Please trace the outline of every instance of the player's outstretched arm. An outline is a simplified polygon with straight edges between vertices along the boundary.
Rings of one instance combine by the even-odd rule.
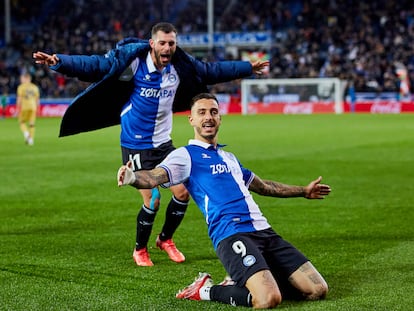
[[[169,182],[169,178],[167,173],[165,169],[161,168],[157,168],[150,170],[143,170],[134,172],[132,169],[132,162],[128,161],[126,165],[121,166],[118,171],[117,176],[118,185],[119,187],[127,185],[131,185],[138,189],[151,189],[161,184]]]
[[[33,59],[34,59],[36,64],[42,64],[50,66],[52,66],[56,65],[59,61],[59,59],[56,54],[51,55],[43,52],[38,51],[33,53]]]
[[[268,196],[278,197],[282,198],[299,197],[303,197],[309,199],[322,199],[331,192],[330,186],[324,184],[320,184],[322,177],[319,177],[315,180],[310,183],[306,186],[289,185],[274,181],[267,180],[263,180],[259,177],[255,176],[248,189],[261,195]]]

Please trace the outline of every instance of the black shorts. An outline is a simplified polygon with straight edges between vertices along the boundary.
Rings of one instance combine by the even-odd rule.
[[[286,284],[289,276],[308,260],[301,252],[271,229],[267,229],[255,232],[236,234],[227,238],[220,242],[217,248],[217,254],[227,272],[238,286],[244,286],[247,280],[255,273],[262,270],[270,270],[280,286]]]
[[[147,170],[155,168],[158,164],[164,160],[167,155],[172,152],[175,148],[172,143],[172,140],[163,144],[156,148],[143,150],[129,149],[121,146],[122,154],[122,160],[124,165],[131,160],[133,164],[133,171],[143,170]]]

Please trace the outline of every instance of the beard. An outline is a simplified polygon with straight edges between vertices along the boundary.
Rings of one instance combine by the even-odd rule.
[[[159,67],[164,67],[168,65],[171,61],[172,57],[174,53],[172,52],[168,54],[164,54],[159,51],[155,50],[154,49],[154,53],[156,61],[156,66]]]
[[[203,127],[197,127],[196,129],[199,136],[208,141],[210,141],[214,140],[217,135],[218,131],[218,128],[214,128],[216,129],[212,132],[208,132],[208,133],[203,132]]]

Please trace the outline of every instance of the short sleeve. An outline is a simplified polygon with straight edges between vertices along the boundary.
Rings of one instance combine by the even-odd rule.
[[[166,170],[168,174],[170,182],[166,183],[160,186],[167,188],[174,185],[180,184],[184,182],[189,178],[191,170],[191,159],[189,154],[186,148],[180,147],[169,154],[157,167],[160,167]]]

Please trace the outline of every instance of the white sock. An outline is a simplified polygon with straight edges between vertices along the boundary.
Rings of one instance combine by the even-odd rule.
[[[201,287],[199,291],[201,301],[202,300],[211,300],[210,297],[210,292],[211,286],[204,286],[202,287]]]
[[[24,138],[27,139],[28,139],[30,135],[29,136],[29,132],[25,131],[27,132],[24,132]]]

